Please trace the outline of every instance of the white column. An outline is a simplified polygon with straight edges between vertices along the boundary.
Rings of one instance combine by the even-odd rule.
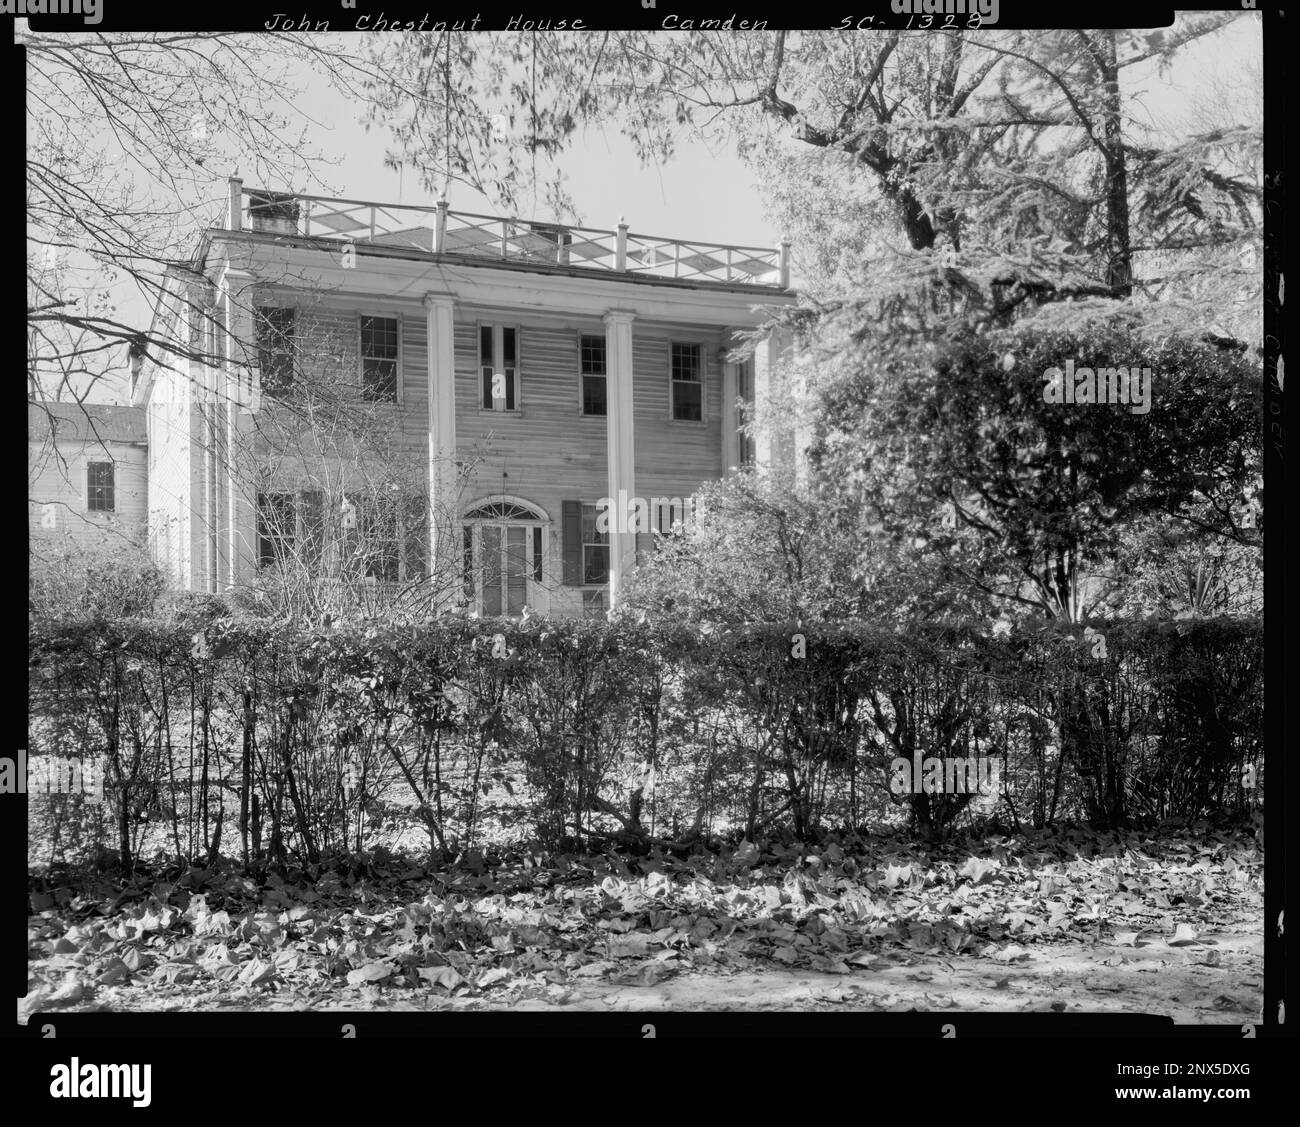
[[[225,438],[227,518],[228,516],[226,555],[228,571],[228,586],[241,586],[252,577],[252,539],[255,499],[250,494],[243,470],[247,453],[244,448],[246,443],[245,412],[234,403],[227,403],[225,410]]]
[[[229,582],[231,586],[242,586],[252,581],[256,568],[256,500],[252,477],[253,439],[253,420],[250,412],[231,401],[226,407],[226,443],[228,511],[229,515],[227,557],[229,564]]]
[[[756,465],[770,469],[783,468],[792,469],[793,429],[788,413],[789,404],[785,402],[785,388],[777,370],[787,363],[788,334],[782,329],[774,328],[756,345],[753,360],[754,406],[755,423],[754,434]]]
[[[459,548],[455,534],[457,523],[457,476],[455,464],[456,442],[454,347],[454,295],[443,293],[427,293],[424,299],[426,314],[428,380],[428,417],[430,516],[430,575],[436,577],[449,567],[454,575]]]
[[[260,372],[257,368],[256,333],[254,322],[254,308],[259,302],[255,278],[247,271],[229,268],[224,272],[219,289],[225,297],[226,309],[226,334],[223,347],[226,368],[234,385],[231,389],[240,404],[255,414],[260,406]]]
[[[610,532],[610,607],[615,607],[623,580],[635,560],[635,536],[630,529],[624,531],[623,526],[630,517],[631,499],[635,496],[634,473],[632,336],[633,313],[626,311],[612,310],[605,315],[606,335],[607,441],[608,495],[616,504],[615,512],[622,515]]]
[[[736,404],[739,393],[739,364],[725,361],[722,366],[721,448],[722,456],[722,470],[724,475],[733,471],[740,465],[740,445],[738,429],[739,418]],[[724,340],[724,351],[734,346],[734,331],[727,331]]]
[[[221,492],[225,473],[225,464],[221,454],[224,437],[220,399],[219,373],[198,359],[190,359],[187,363],[189,379],[194,393],[192,421],[199,445],[199,503],[196,507],[202,525],[200,533],[201,589],[207,593],[216,593],[222,589],[225,546],[222,536]],[[176,328],[177,339],[183,347],[193,348],[197,339],[201,348],[202,338],[198,331],[204,297],[198,286],[182,284],[179,288]]]
[[[216,413],[211,394],[202,388],[197,409],[199,430],[202,437],[203,475],[203,493],[202,510],[204,515],[203,530],[203,591],[212,594],[219,592],[220,546],[220,521],[218,497],[218,473],[216,447],[219,436],[214,417]],[[207,378],[202,372],[200,378]]]
[[[230,586],[250,584],[255,575],[257,562],[255,478],[256,474],[254,413],[258,405],[253,394],[254,383],[249,369],[244,366],[245,347],[250,350],[254,347],[251,309],[239,293],[250,294],[251,277],[243,272],[228,270],[218,291],[218,334],[217,349],[225,359],[217,373],[219,387],[223,388],[225,435],[226,488],[228,509],[226,556],[229,570],[227,578]]]
[[[789,357],[790,371],[797,404],[792,440],[795,478],[797,485],[806,486],[811,483],[811,466],[807,452],[814,439],[806,370],[802,364],[803,350],[798,339],[792,336]]]

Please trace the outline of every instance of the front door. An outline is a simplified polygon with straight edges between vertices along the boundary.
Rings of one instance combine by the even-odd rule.
[[[481,542],[480,559],[480,584],[482,612],[485,616],[520,616],[527,600],[527,584],[529,568],[528,554],[530,529],[523,525],[481,524],[480,529]]]

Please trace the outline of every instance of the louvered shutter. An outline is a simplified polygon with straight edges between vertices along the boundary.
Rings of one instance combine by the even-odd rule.
[[[565,585],[575,586],[582,584],[582,512],[581,501],[562,501],[562,535],[563,581]]]

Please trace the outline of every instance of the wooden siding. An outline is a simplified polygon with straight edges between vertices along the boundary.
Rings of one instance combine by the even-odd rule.
[[[55,449],[47,442],[29,442],[29,532],[33,540],[65,538],[84,548],[142,542],[146,524],[147,502],[147,480],[146,451],[139,446],[115,441],[60,441]],[[93,512],[86,509],[87,463],[112,460],[114,467],[114,512]]]
[[[540,509],[549,520],[542,584],[530,583],[530,598],[539,609],[559,613],[582,613],[582,589],[562,585],[561,511],[564,500],[595,502],[607,494],[606,418],[580,414],[579,353],[581,335],[606,335],[602,319],[457,304],[453,323],[458,457],[469,466],[460,509],[504,493]],[[361,487],[367,474],[357,468],[356,432],[363,429],[382,450],[375,463],[399,467],[401,476],[424,486],[428,459],[428,395],[426,310],[410,300],[351,302],[343,297],[320,297],[300,302],[295,331],[306,365],[336,387],[351,407],[315,421],[288,423],[286,411],[265,395],[256,421],[252,468],[269,475],[267,487],[284,489]],[[722,473],[720,353],[725,329],[634,320],[632,326],[636,494],[643,496],[685,497]],[[398,404],[365,402],[360,396],[358,318],[364,314],[400,317]],[[518,328],[518,412],[482,411],[478,363],[478,325],[503,324]],[[670,420],[670,344],[675,341],[699,343],[704,377],[704,422]],[[202,559],[201,537],[195,536],[196,561]]]
[[[190,546],[187,542],[191,526],[190,511],[192,500],[191,465],[193,454],[189,421],[188,388],[174,374],[166,373],[159,377],[161,386],[156,387],[148,405],[149,435],[148,468],[148,516],[150,551],[155,562],[172,582],[183,588],[189,585]]]

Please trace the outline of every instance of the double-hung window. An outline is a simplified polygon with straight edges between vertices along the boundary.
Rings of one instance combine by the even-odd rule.
[[[297,537],[297,508],[295,495],[291,492],[258,492],[257,499],[258,560],[261,567],[285,566],[292,558]]]
[[[703,380],[702,349],[700,344],[673,342],[670,347],[671,387],[671,416],[673,420],[703,421]]]
[[[589,588],[608,584],[611,564],[610,532],[600,530],[600,507],[596,504],[575,499],[562,502],[562,520],[563,583],[567,586]]]
[[[295,309],[287,307],[258,307],[255,312],[255,332],[263,392],[267,394],[284,393],[292,383],[294,363]]]
[[[607,415],[606,358],[606,337],[602,335],[582,335],[580,339],[581,414],[592,416],[603,416]]]
[[[609,579],[610,561],[609,531],[598,531],[597,519],[598,515],[598,505],[591,503],[584,503],[582,507],[582,583],[590,585],[607,583]]]
[[[362,315],[360,319],[360,358],[363,396],[368,400],[396,402],[398,398],[399,328],[398,318]]]
[[[115,512],[115,493],[114,464],[110,461],[92,461],[87,464],[86,510],[92,512]]]
[[[482,324],[479,330],[480,405],[483,410],[504,411],[517,411],[519,402],[518,354],[518,330],[510,326]]]
[[[399,516],[396,506],[384,498],[362,498],[356,503],[357,517],[355,527],[351,531],[353,542],[353,558],[366,578],[380,581],[397,582],[401,577],[401,534]]]

